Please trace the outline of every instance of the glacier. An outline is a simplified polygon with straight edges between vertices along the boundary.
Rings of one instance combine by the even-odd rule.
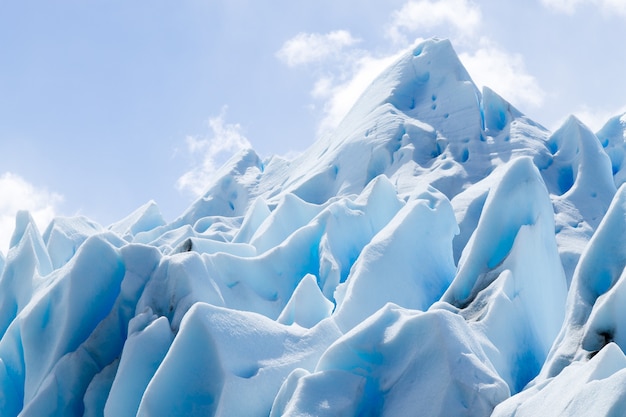
[[[0,254],[0,416],[500,416],[623,416],[626,412],[626,185],[626,114],[615,116],[596,134],[572,115],[553,133],[529,118],[488,87],[478,90],[449,41],[435,38],[421,42],[381,74],[364,93],[338,127],[291,161],[277,156],[262,159],[251,148],[237,154],[220,169],[204,194],[174,221],[166,221],[153,201],[107,227],[85,217],[55,218],[41,234],[28,211],[19,212],[7,256]]]

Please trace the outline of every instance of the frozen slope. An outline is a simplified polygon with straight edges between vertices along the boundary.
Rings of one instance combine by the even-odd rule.
[[[83,217],[54,219],[42,234],[26,211],[18,213],[9,252],[0,257],[0,416],[19,416],[431,416],[573,416],[626,414],[624,305],[626,253],[625,115],[614,117],[596,135],[573,116],[552,134],[488,88],[478,91],[448,40],[430,39],[414,48],[377,77],[336,130],[292,161],[274,157],[263,160],[252,150],[242,151],[221,168],[204,194],[176,219],[168,223],[152,201],[107,228]]]

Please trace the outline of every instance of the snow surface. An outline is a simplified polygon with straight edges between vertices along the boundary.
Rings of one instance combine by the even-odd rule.
[[[458,416],[625,416],[626,329],[622,323],[626,313],[626,114],[613,117],[596,135],[573,116],[553,133],[529,119],[490,88],[479,92],[448,41],[431,38],[394,63],[367,90],[337,129],[292,161],[277,157],[261,160],[252,149],[243,151],[222,167],[203,195],[175,220],[167,223],[153,201],[106,228],[85,217],[57,218],[41,234],[28,212],[19,212],[8,253],[0,256],[0,411],[2,416]]]

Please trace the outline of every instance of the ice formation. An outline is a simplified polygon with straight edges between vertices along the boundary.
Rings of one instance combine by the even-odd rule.
[[[573,116],[552,134],[489,89],[478,90],[447,40],[428,39],[391,66],[370,86],[337,129],[292,161],[276,157],[263,160],[251,149],[234,156],[220,171],[204,195],[176,220],[167,223],[153,201],[106,228],[84,217],[54,219],[42,235],[27,211],[18,213],[8,254],[0,257],[0,416],[7,416],[411,416],[598,416],[626,414],[626,326],[626,272],[626,115],[615,116],[596,135]]]

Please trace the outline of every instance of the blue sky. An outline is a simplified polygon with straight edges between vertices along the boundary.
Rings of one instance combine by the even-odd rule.
[[[54,215],[85,215],[107,226],[153,198],[168,221],[179,215],[210,180],[213,170],[238,148],[252,146],[261,156],[294,154],[307,148],[317,137],[333,127],[372,78],[417,39],[435,36],[450,38],[477,84],[490,86],[528,115],[551,129],[572,112],[596,130],[607,117],[626,111],[626,0],[531,0],[527,1],[413,0],[358,1],[314,0],[291,1],[209,0],[152,1],[91,0],[0,0],[0,248],[6,248],[17,208],[29,209],[42,229]]]

